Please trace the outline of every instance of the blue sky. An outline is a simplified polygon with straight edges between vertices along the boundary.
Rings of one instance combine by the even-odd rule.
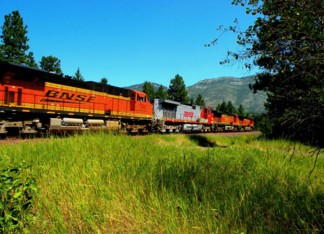
[[[18,10],[24,20],[24,24],[28,26],[28,33],[30,50],[34,53],[35,59],[39,62],[42,56],[54,56],[60,59],[63,73],[67,75],[74,75],[78,67],[86,81],[100,81],[101,77],[106,77],[111,85],[123,87],[148,81],[168,86],[177,73],[182,76],[187,87],[201,80],[225,76],[241,77],[254,74],[243,68],[242,64],[220,65],[219,61],[225,58],[228,50],[237,49],[234,36],[229,33],[223,35],[216,46],[208,47],[203,46],[219,36],[220,32],[216,30],[219,25],[231,25],[235,18],[239,19],[242,28],[253,23],[251,16],[246,15],[244,8],[231,5],[231,0],[108,0],[0,0],[0,25],[3,26],[4,16],[10,13],[14,10]]]

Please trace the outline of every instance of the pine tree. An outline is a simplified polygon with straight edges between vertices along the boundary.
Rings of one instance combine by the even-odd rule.
[[[163,87],[161,84],[155,94],[155,97],[161,99],[167,99],[167,95],[168,96],[167,92]]]
[[[170,82],[170,83],[168,91],[168,95],[170,99],[184,104],[188,104],[189,100],[188,95],[188,93],[186,89],[186,86],[183,79],[180,75],[177,74]]]
[[[38,68],[38,65],[34,58],[33,52],[29,52],[26,58],[26,65],[33,68]]]
[[[236,109],[234,105],[233,105],[231,101],[228,101],[227,103],[226,110],[227,112],[233,114],[231,113],[236,113]]]
[[[79,66],[74,76],[73,77],[74,80],[83,81],[84,81],[84,77],[82,75],[80,71],[80,70]]]
[[[192,98],[190,98],[189,105],[193,106],[195,103],[194,99]]]
[[[216,108],[217,111],[222,112],[227,112],[227,109],[226,102],[223,100],[221,104],[218,104],[218,106]]]
[[[55,73],[60,75],[61,74],[62,74],[60,63],[60,60],[57,58],[53,56],[43,56],[40,62],[40,67],[41,69],[46,71]]]
[[[235,59],[246,59],[248,68],[256,64],[261,72],[256,76],[255,82],[251,87],[254,92],[260,91],[266,91],[268,96],[266,106],[268,113],[268,118],[271,122],[272,129],[268,132],[270,137],[285,137],[324,148],[324,133],[323,129],[324,123],[324,81],[323,77],[324,45],[324,31],[323,0],[317,0],[262,0],[233,0],[234,4],[245,6],[247,12],[257,16],[255,22],[245,31],[240,31],[238,26],[233,26],[228,30],[238,33],[236,42],[244,47],[243,53],[229,52],[228,54]]]
[[[143,85],[143,92],[147,94],[148,98],[154,98],[155,96],[155,92],[153,87],[151,83],[146,81],[145,81]]]
[[[228,51],[228,56],[221,64],[227,63],[237,60],[245,61],[245,67],[250,68],[256,65],[260,71],[255,79],[255,83],[249,87],[255,92],[264,91],[268,94],[265,106],[268,112],[267,120],[271,123],[266,135],[272,138],[286,138],[319,147],[324,149],[324,107],[323,103],[324,95],[323,63],[324,59],[324,31],[323,0],[232,0],[232,4],[245,7],[247,14],[255,15],[257,20],[244,31],[240,30],[238,20],[234,20],[236,24],[224,29],[220,27],[223,32],[230,31],[237,35],[237,43],[244,49],[237,52]],[[209,45],[217,44],[218,38]]]
[[[20,15],[19,11],[14,11],[5,17],[4,23],[2,27],[2,33],[1,38],[2,43],[0,46],[0,59],[9,62],[20,64],[24,64],[28,61],[26,53],[29,48],[28,43],[27,45],[28,40],[27,33],[27,26],[24,25],[23,19]],[[31,61],[32,54],[29,54],[29,61]]]
[[[195,104],[199,106],[204,107],[205,106],[205,102],[201,94],[198,94],[198,95],[195,100]]]
[[[100,83],[106,85],[108,84],[108,79],[104,77],[102,78],[101,79]]]
[[[238,110],[237,109],[237,114],[240,116],[245,116],[245,112],[244,108],[242,104],[240,104]]]

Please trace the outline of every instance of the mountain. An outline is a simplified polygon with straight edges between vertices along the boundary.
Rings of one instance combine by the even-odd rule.
[[[143,89],[143,87],[144,83],[140,84],[138,84],[126,87],[123,87],[129,89],[142,91]],[[157,83],[150,82],[152,85],[155,91],[157,91],[159,88],[161,84],[157,84]],[[168,88],[164,86],[163,87],[166,91]]]
[[[252,113],[261,113],[265,111],[264,104],[267,95],[263,92],[259,92],[255,94],[250,90],[249,85],[254,83],[254,76],[249,76],[247,77],[239,78],[227,77],[223,77],[203,80],[194,85],[187,87],[189,93],[191,97],[195,98],[199,93],[203,96],[206,104],[211,107],[214,108],[223,101],[227,102],[231,101],[234,106],[238,107],[241,103],[246,111]]]
[[[250,76],[241,78],[227,77],[223,77],[203,80],[191,86],[188,86],[187,89],[190,96],[195,99],[199,92],[203,97],[207,106],[209,106],[215,109],[217,105],[224,101],[226,102],[231,101],[234,106],[237,107],[242,104],[245,110],[250,113],[261,113],[265,111],[264,105],[266,98],[266,94],[263,92],[259,92],[255,94],[249,89],[249,84],[254,84],[254,76]],[[128,86],[129,89],[142,90],[143,84],[137,84],[139,85]],[[160,85],[152,82],[153,88],[158,89]]]

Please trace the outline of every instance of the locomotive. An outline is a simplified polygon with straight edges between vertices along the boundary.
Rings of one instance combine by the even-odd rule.
[[[184,105],[178,102],[162,99],[153,99],[149,100],[146,94],[140,91],[122,88],[90,81],[85,82],[74,80],[69,77],[21,65],[0,61],[0,137],[5,138],[8,134],[24,136],[46,133],[63,133],[83,131],[109,131],[131,133],[166,132],[190,132],[197,131],[201,132],[234,131],[253,130],[254,123],[252,118],[243,118],[238,116],[212,112],[211,108],[205,107]]]

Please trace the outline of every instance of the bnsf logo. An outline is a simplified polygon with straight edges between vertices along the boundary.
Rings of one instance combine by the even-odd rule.
[[[187,118],[193,118],[194,116],[194,112],[192,112],[184,111],[184,117]]]
[[[79,94],[65,92],[61,92],[56,90],[48,90],[45,95],[47,97],[52,98],[56,98],[68,100],[75,101],[82,101],[89,102],[96,99],[96,97],[95,96]]]

